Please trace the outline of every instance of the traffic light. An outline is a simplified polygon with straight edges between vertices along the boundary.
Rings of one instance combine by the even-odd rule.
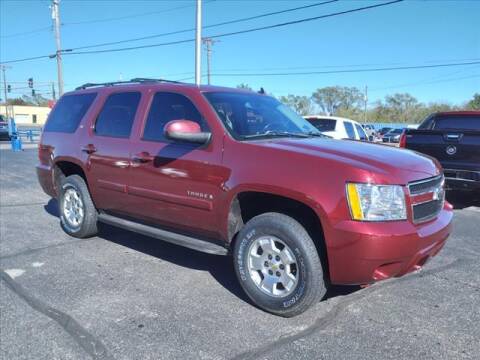
[[[28,86],[31,88],[33,88],[33,78],[29,78],[28,81]]]
[[[35,91],[36,90],[32,89],[32,96],[35,96]]]
[[[11,91],[11,85],[7,85],[7,92],[10,93]]]

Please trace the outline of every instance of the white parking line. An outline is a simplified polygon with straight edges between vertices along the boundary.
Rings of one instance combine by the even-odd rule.
[[[6,273],[13,279],[22,275],[25,273],[25,270],[21,269],[6,269],[5,272]]]

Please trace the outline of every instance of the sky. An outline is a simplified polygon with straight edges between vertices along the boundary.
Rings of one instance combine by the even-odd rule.
[[[480,61],[480,0],[460,1],[406,1],[382,7],[277,28],[218,38],[212,53],[212,84],[233,87],[243,82],[255,89],[262,87],[268,92],[278,96],[290,94],[310,96],[316,89],[327,86],[355,86],[364,89],[367,85],[370,104],[392,93],[408,92],[423,102],[446,102],[459,105],[472,98],[473,94],[480,91],[480,63],[463,66],[372,72],[351,72],[327,74],[265,75],[271,73],[317,72],[473,62]],[[62,49],[68,49],[89,45],[195,28],[195,0],[162,1],[94,0],[60,0]],[[194,42],[120,52],[68,55],[63,56],[65,90],[71,90],[84,83],[123,80],[139,77],[194,80]],[[49,0],[0,0],[0,62],[56,53]],[[203,25],[207,25],[318,3],[322,1],[203,0]],[[386,1],[343,0],[305,9],[202,30],[204,37],[313,17],[381,3]],[[36,91],[48,94],[52,81],[57,81],[56,60],[47,58],[7,64],[6,77],[13,90],[10,97],[28,93],[27,79],[33,77]],[[88,49],[97,50],[169,42],[194,38],[194,31],[133,42]],[[202,73],[206,74],[206,54],[203,50]]]

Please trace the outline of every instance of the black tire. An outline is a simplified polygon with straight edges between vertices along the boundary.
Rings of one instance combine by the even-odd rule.
[[[58,203],[61,225],[64,231],[71,236],[79,238],[86,238],[94,236],[98,233],[97,224],[97,219],[98,213],[93,203],[87,186],[83,178],[78,175],[73,175],[66,177],[62,177],[60,180]],[[64,210],[65,193],[69,189],[73,189],[78,193],[83,205],[83,220],[76,226],[72,225],[67,219]]]
[[[314,243],[305,228],[293,218],[279,213],[265,213],[251,219],[239,233],[234,245],[233,254],[235,271],[241,285],[248,296],[257,306],[271,313],[285,317],[291,317],[301,314],[314,304],[320,301],[327,291],[320,259]],[[279,239],[289,247],[296,257],[298,268],[296,272],[298,276],[298,281],[292,292],[283,297],[270,295],[261,290],[253,280],[249,270],[249,252],[254,240],[264,236],[273,236]]]

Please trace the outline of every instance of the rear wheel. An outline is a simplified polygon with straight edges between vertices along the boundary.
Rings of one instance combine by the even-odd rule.
[[[97,234],[97,212],[89,193],[88,188],[83,178],[78,175],[71,175],[60,180],[59,209],[61,224],[65,232],[72,236],[80,238],[84,238],[93,236]]]
[[[287,317],[298,315],[320,300],[325,295],[326,290],[321,263],[315,246],[307,231],[294,219],[285,215],[277,213],[265,213],[250,220],[239,233],[234,248],[234,264],[236,273],[242,287],[253,302],[261,308],[275,314]]]

